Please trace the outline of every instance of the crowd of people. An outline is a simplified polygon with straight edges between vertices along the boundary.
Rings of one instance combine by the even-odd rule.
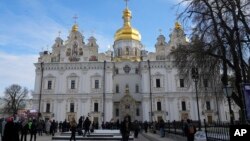
[[[36,141],[37,135],[40,136],[44,135],[49,135],[54,136],[56,132],[71,132],[70,141],[73,140],[75,141],[75,136],[77,135],[86,136],[86,134],[90,135],[96,129],[112,129],[110,130],[116,129],[120,130],[122,137],[123,141],[127,141],[131,132],[133,132],[134,138],[138,138],[138,134],[144,130],[145,134],[149,130],[153,131],[160,130],[160,137],[165,137],[165,124],[163,120],[159,120],[158,122],[146,122],[148,121],[141,122],[136,120],[132,122],[129,116],[124,117],[124,120],[120,122],[118,119],[117,121],[103,122],[99,127],[99,123],[94,121],[92,123],[88,117],[81,116],[77,122],[74,118],[69,121],[65,120],[58,123],[58,122],[54,120],[33,119],[27,120],[29,119],[24,119],[20,120],[14,116],[13,117],[7,118],[2,121],[0,126],[1,128],[1,133],[2,141],[27,141],[27,135],[30,134],[30,138],[29,141]],[[194,135],[196,131],[196,127],[192,124],[191,120],[187,120],[184,125],[183,130],[187,137],[187,141],[194,141]]]
[[[27,135],[30,134],[30,138],[29,141],[36,141],[37,135],[38,133],[38,136],[42,136],[45,132],[46,135],[50,135],[54,136],[55,132],[57,132],[58,126],[58,121],[57,123],[54,119],[53,121],[47,120],[27,119],[20,119],[14,115],[13,117],[6,118],[2,119],[0,127],[1,127],[1,137],[2,141],[27,141]]]

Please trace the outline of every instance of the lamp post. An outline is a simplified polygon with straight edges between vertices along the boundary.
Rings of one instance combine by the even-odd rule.
[[[231,105],[231,99],[230,98],[232,94],[232,87],[227,85],[227,86],[224,87],[223,90],[224,95],[227,97],[229,108],[230,120],[230,124],[233,124],[233,115]]]
[[[151,83],[151,73],[150,60],[147,60],[148,64],[149,74],[149,83],[150,97],[150,111],[151,115],[150,113],[151,122],[153,122],[153,118],[154,114],[153,116],[152,102],[152,96]]]
[[[199,77],[198,70],[198,68],[192,68],[192,72],[191,70],[192,75],[192,79],[193,79],[195,83],[196,95],[197,108],[198,116],[199,131],[201,131],[201,122],[200,118],[199,105],[198,98],[197,85]]]
[[[38,113],[41,113],[41,98],[42,94],[43,80],[43,74],[44,68],[43,67],[44,63],[42,62],[40,63],[41,67],[40,65],[41,69],[41,75],[40,88],[39,98],[39,102],[38,105],[39,103],[38,108]]]

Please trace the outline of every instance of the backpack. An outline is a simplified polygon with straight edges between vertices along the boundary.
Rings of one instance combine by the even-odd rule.
[[[193,125],[188,125],[188,133],[190,134],[194,134],[195,130]]]

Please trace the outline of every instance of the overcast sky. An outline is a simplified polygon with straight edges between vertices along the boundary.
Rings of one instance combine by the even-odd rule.
[[[61,37],[65,41],[74,22],[73,16],[76,15],[78,16],[77,22],[79,26],[79,31],[82,32],[85,38],[85,42],[92,35],[96,36],[99,47],[99,51],[103,52],[107,50],[108,46],[113,44],[114,38],[114,33],[123,25],[122,16],[122,12],[125,8],[125,4],[124,0],[1,0],[0,3],[0,82],[0,96],[4,94],[4,89],[12,84],[18,84],[32,90],[34,87],[35,69],[33,64],[37,61],[38,55],[40,51],[47,49],[51,50],[51,47],[60,30],[61,32]],[[183,7],[177,7],[176,4],[181,0],[129,0],[128,5],[129,8],[132,12],[132,26],[137,29],[138,29],[142,36],[142,43],[146,48],[146,50],[153,51],[157,36],[160,34],[159,29],[161,29],[164,36],[168,39],[171,29],[173,29],[176,19],[176,15]]]

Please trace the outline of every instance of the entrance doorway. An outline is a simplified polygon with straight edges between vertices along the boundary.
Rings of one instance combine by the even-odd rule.
[[[162,120],[163,119],[162,116],[158,116],[157,119],[158,122]]]
[[[212,116],[210,115],[207,116],[208,123],[212,123]]]

